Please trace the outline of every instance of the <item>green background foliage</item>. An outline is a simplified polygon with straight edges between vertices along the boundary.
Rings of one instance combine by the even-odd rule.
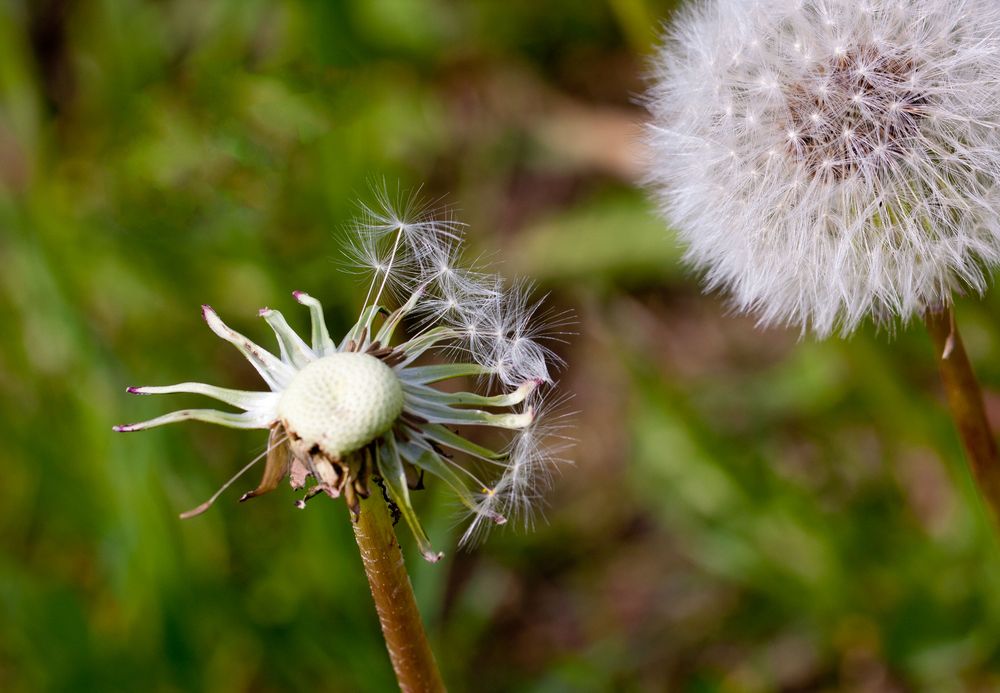
[[[264,435],[191,424],[130,435],[111,435],[112,424],[151,417],[187,400],[126,397],[124,386],[198,380],[234,387],[257,387],[255,375],[234,350],[206,330],[197,307],[209,302],[236,328],[261,341],[268,335],[255,310],[269,304],[302,328],[307,318],[289,294],[298,288],[322,299],[338,331],[349,325],[364,289],[338,265],[344,229],[375,181],[415,188],[458,209],[476,249],[497,259],[504,274],[536,277],[554,305],[577,311],[577,333],[560,350],[569,363],[561,384],[574,394],[578,443],[534,532],[501,532],[474,553],[456,552],[455,502],[434,485],[417,499],[432,538],[448,555],[437,565],[424,564],[402,534],[418,597],[446,677],[455,691],[633,691],[992,690],[1000,686],[1000,590],[998,549],[944,409],[929,342],[918,325],[819,343],[730,314],[722,296],[705,296],[681,266],[676,243],[637,187],[641,110],[635,105],[658,26],[673,4],[642,0],[450,1],[442,0],[178,0],[1,0],[0,19],[0,689],[7,691],[387,691],[394,685],[343,504],[317,501],[299,513],[288,488],[238,506],[239,485],[203,517],[182,523],[176,514],[199,503],[264,446]],[[994,290],[985,300],[962,299],[958,313],[994,419],[1000,419],[1000,298]]]

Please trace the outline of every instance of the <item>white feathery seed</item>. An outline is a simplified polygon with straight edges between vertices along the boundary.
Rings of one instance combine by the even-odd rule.
[[[655,60],[655,81],[646,100],[651,113],[649,181],[659,196],[663,213],[686,245],[686,260],[704,273],[709,289],[726,288],[738,309],[755,312],[763,324],[791,324],[821,336],[851,332],[867,317],[882,326],[949,303],[955,291],[984,291],[989,272],[1000,260],[1000,3],[990,0],[697,0],[679,14]]]
[[[558,396],[547,400],[541,399],[536,404],[536,416],[532,423],[520,430],[508,443],[506,453],[511,461],[505,473],[491,489],[483,489],[478,496],[479,510],[475,512],[462,538],[462,544],[475,544],[489,533],[490,524],[487,520],[497,514],[518,521],[528,529],[534,525],[536,515],[543,505],[544,496],[551,486],[553,474],[569,460],[564,456],[576,443],[569,433],[573,412],[567,411],[568,396]]]

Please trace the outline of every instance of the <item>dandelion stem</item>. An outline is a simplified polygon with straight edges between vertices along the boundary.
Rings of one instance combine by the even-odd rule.
[[[446,691],[425,633],[409,578],[386,504],[377,490],[370,498],[363,500],[358,518],[354,525],[355,534],[391,661],[401,690],[406,693],[436,693]]]
[[[924,317],[939,359],[941,375],[950,409],[959,432],[981,494],[992,512],[994,521],[1000,524],[1000,457],[995,438],[987,420],[980,387],[968,358],[955,321],[953,310],[950,306],[942,309],[928,311]]]

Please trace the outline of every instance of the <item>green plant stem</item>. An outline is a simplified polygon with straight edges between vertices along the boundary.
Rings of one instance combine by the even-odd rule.
[[[354,524],[354,532],[377,611],[388,651],[401,691],[408,693],[436,693],[446,691],[428,642],[386,503],[376,487],[370,498],[361,501],[359,517]]]
[[[981,494],[992,512],[994,521],[1000,526],[1000,455],[985,413],[980,387],[968,358],[954,318],[953,308],[949,307],[927,312],[925,316],[926,325],[933,341],[950,410],[959,432]]]

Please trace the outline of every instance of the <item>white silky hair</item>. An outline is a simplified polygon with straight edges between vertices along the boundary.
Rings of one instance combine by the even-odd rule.
[[[686,261],[703,272],[709,289],[727,289],[738,309],[755,313],[762,324],[789,324],[824,338],[833,332],[850,333],[866,318],[887,326],[950,302],[955,291],[984,291],[989,271],[1000,262],[1000,5],[995,0],[697,0],[678,15],[654,61],[654,80],[645,102],[651,113],[649,179],[664,213],[686,246]]]
[[[526,528],[532,528],[544,502],[545,494],[551,487],[554,472],[571,461],[565,455],[575,444],[575,439],[569,434],[575,413],[566,408],[571,397],[558,396],[535,403],[536,415],[531,424],[517,432],[506,448],[509,459],[503,474],[493,488],[478,495],[478,508],[460,540],[463,546],[472,546],[482,541],[491,529],[490,516],[496,512],[521,524]]]
[[[505,458],[477,497],[477,505],[461,543],[472,546],[484,537],[493,523],[490,519],[498,513],[530,527],[553,468],[565,460],[562,454],[568,446],[565,400],[544,396],[555,384],[552,372],[565,364],[547,343],[562,341],[573,321],[570,314],[545,310],[542,299],[533,300],[534,284],[520,280],[511,282],[464,258],[464,226],[454,220],[447,211],[416,203],[415,198],[395,199],[383,187],[376,190],[374,205],[363,207],[361,219],[353,226],[348,256],[355,268],[370,276],[371,286],[366,304],[378,303],[380,291],[400,299],[410,295],[419,296],[413,309],[420,332],[444,326],[454,332],[455,340],[448,348],[484,367],[489,381],[506,389],[515,389],[530,382],[545,388],[535,388],[526,406],[532,413],[532,423],[514,433],[505,450]]]

